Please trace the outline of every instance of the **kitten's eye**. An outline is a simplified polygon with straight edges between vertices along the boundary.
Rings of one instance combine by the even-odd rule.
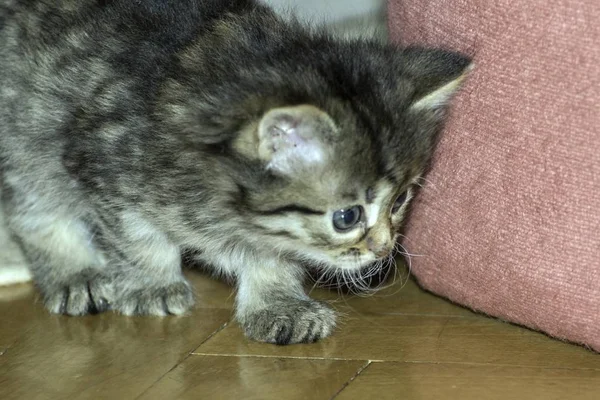
[[[392,213],[394,214],[399,211],[399,209],[403,206],[407,199],[408,195],[408,191],[406,191],[404,192],[398,196],[392,208]]]
[[[333,224],[335,229],[340,232],[347,231],[353,228],[361,219],[362,214],[363,210],[361,206],[356,206],[349,208],[336,211],[333,215]]]

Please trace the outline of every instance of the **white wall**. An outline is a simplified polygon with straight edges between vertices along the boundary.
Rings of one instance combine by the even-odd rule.
[[[313,20],[319,21],[326,20],[332,22],[336,22],[344,19],[353,18],[370,15],[380,12],[385,6],[385,0],[261,0],[279,10],[287,10],[291,9],[295,10],[298,15]]]

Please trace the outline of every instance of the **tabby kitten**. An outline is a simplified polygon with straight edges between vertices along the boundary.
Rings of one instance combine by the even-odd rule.
[[[48,310],[75,316],[111,310],[127,315],[183,314],[194,305],[192,289],[181,273],[182,254],[237,282],[236,316],[250,339],[281,344],[315,341],[329,335],[335,326],[335,312],[326,305],[310,299],[302,288],[306,267],[353,273],[391,254],[399,226],[416,182],[430,157],[446,106],[468,68],[469,60],[461,55],[434,49],[401,49],[367,40],[337,41],[324,31],[307,29],[297,22],[285,20],[254,0],[0,0],[0,152],[4,213],[11,231],[22,247]]]

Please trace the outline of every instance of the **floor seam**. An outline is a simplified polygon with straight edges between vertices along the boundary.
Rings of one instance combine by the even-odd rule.
[[[151,384],[138,395],[134,398],[135,400],[139,399],[149,390],[171,372],[193,355],[194,355],[194,350],[191,350],[181,359],[177,362],[167,371],[159,377]],[[227,321],[221,325],[216,329],[202,341],[199,345],[195,346],[196,350],[209,340],[228,326],[231,321]]]
[[[365,364],[361,366],[349,380],[343,384],[341,388],[329,399],[333,400],[339,396],[356,378],[372,364],[372,360],[368,360]]]
[[[194,352],[189,355],[194,356],[202,356],[225,357],[233,357],[256,358],[265,358],[286,359],[307,360],[340,361],[363,361],[365,358],[353,358],[331,357],[305,356],[276,355],[259,355],[247,354],[225,353],[198,353]],[[376,362],[387,362],[387,360],[370,360]]]
[[[395,360],[371,359],[368,363],[386,363],[409,364],[422,364],[445,365],[479,366],[488,367],[512,367],[550,370],[595,371],[600,371],[600,368],[581,367],[583,368],[533,365],[506,364],[500,363],[486,363],[468,362],[446,361],[430,361],[408,360]],[[335,361],[362,361],[366,358],[321,357],[317,356],[301,356],[279,355],[250,354],[226,353],[191,352],[190,356],[228,357],[251,358],[264,358],[285,359],[300,360]]]
[[[449,365],[471,366],[494,367],[503,367],[526,368],[534,369],[553,370],[589,371],[600,371],[600,368],[581,367],[583,368],[575,367],[562,367],[552,366],[530,365],[509,364],[499,363],[485,363],[471,362],[449,361],[430,361],[408,360],[371,360],[372,363],[386,363],[419,364]]]
[[[231,321],[227,321],[220,326],[213,332],[204,339],[195,349],[190,351],[187,356],[189,356],[195,354],[195,351],[223,330],[231,323]]]

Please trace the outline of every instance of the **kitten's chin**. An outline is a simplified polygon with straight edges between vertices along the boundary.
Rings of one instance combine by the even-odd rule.
[[[372,256],[362,257],[356,258],[358,257],[348,258],[340,258],[331,263],[329,268],[344,271],[348,271],[353,272],[360,271],[371,265],[375,264],[378,261],[376,257]]]
[[[308,267],[332,271],[332,272],[339,271],[357,272],[362,270],[377,263],[380,261],[377,257],[371,254],[358,256],[334,257],[325,253],[314,251],[305,251],[301,253],[296,252],[297,261],[299,260]]]

